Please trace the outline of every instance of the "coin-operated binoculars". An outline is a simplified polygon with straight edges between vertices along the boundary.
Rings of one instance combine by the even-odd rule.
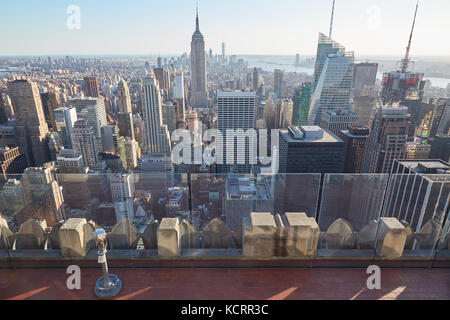
[[[106,233],[104,229],[98,229],[93,233],[98,249],[98,263],[102,265],[103,272],[103,276],[98,279],[95,286],[95,294],[100,298],[107,298],[112,297],[119,293],[122,287],[122,283],[118,276],[112,274],[108,274],[108,269],[106,257],[106,243]]]

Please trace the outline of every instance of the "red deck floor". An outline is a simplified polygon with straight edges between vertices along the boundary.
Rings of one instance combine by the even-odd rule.
[[[450,269],[381,269],[381,290],[369,290],[365,287],[368,276],[365,269],[314,269],[296,270],[228,269],[114,269],[110,272],[118,274],[123,283],[123,289],[116,298],[121,299],[189,300],[234,300],[297,299],[397,299],[407,300],[412,299],[437,299],[446,300],[450,299]],[[96,299],[92,288],[100,274],[101,269],[92,269],[82,270],[81,290],[68,290],[66,286],[67,274],[62,270],[0,270],[0,299]]]

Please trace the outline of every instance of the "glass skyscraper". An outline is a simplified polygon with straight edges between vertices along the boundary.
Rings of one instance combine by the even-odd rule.
[[[297,126],[303,126],[307,125],[308,121],[308,116],[309,112],[311,95],[312,87],[312,83],[303,83],[299,88],[295,89],[295,93],[292,99],[293,101],[292,125]]]
[[[320,34],[316,61],[315,74],[314,91],[312,95],[308,120],[308,124],[313,125],[320,125],[322,111],[327,110],[341,110],[343,109],[350,110],[351,106],[350,102],[353,79],[354,57],[354,53],[345,51],[344,47],[322,34]]]

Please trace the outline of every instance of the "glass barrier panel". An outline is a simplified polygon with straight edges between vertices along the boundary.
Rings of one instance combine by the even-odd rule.
[[[366,258],[373,257],[374,253],[377,228],[389,175],[379,174],[325,174],[323,182],[318,220],[320,231],[318,247],[318,257],[327,258],[325,257]]]
[[[386,239],[387,232],[395,232],[389,230],[394,228],[405,230],[400,234],[404,234],[395,241],[396,245],[391,246],[396,249],[389,255],[391,259],[398,258],[431,259],[435,254],[435,250],[442,233],[448,209],[448,201],[450,186],[450,180],[448,175],[442,175],[436,174],[432,175],[422,174],[417,174],[414,170],[406,174],[395,174],[391,176],[383,211],[383,218],[389,218],[392,225],[384,224],[380,231],[379,237]],[[379,245],[376,252],[380,255],[382,245],[386,245],[380,240]],[[393,224],[397,224],[396,228]]]

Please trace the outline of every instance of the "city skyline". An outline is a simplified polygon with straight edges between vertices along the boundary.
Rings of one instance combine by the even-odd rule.
[[[89,2],[82,0],[71,3],[65,0],[51,5],[36,4],[29,1],[22,0],[0,4],[1,12],[10,12],[0,23],[2,29],[14,28],[14,33],[6,33],[3,37],[4,49],[0,52],[1,56],[58,55],[115,55],[146,54],[157,55],[178,54],[189,51],[189,38],[194,27],[192,18],[195,14],[195,2],[175,0],[159,3],[134,0],[112,6],[106,1]],[[313,55],[318,32],[328,32],[332,1],[322,0],[314,2],[286,0],[281,3],[265,3],[263,7],[254,1],[239,2],[232,0],[224,7],[217,1],[199,1],[199,8],[207,50],[212,47],[214,53],[220,53],[222,41],[226,43],[228,54],[242,54],[290,55],[299,52],[303,55]],[[351,1],[336,1],[336,8],[334,17],[333,38],[345,44],[347,48],[361,55],[402,55],[406,46],[416,0],[399,0],[394,3],[384,0],[370,3]],[[423,55],[443,56],[450,54],[450,43],[438,40],[436,36],[444,30],[450,30],[450,22],[445,19],[446,6],[450,10],[450,4],[443,0],[421,2],[413,42],[412,57]],[[67,29],[67,21],[70,16],[66,11],[71,4],[80,7],[80,29],[71,30]],[[286,19],[286,13],[299,12],[291,19]],[[44,14],[52,15],[52,19],[41,19]],[[117,43],[117,38],[121,39],[120,49]],[[437,5],[441,10],[433,10]]]

